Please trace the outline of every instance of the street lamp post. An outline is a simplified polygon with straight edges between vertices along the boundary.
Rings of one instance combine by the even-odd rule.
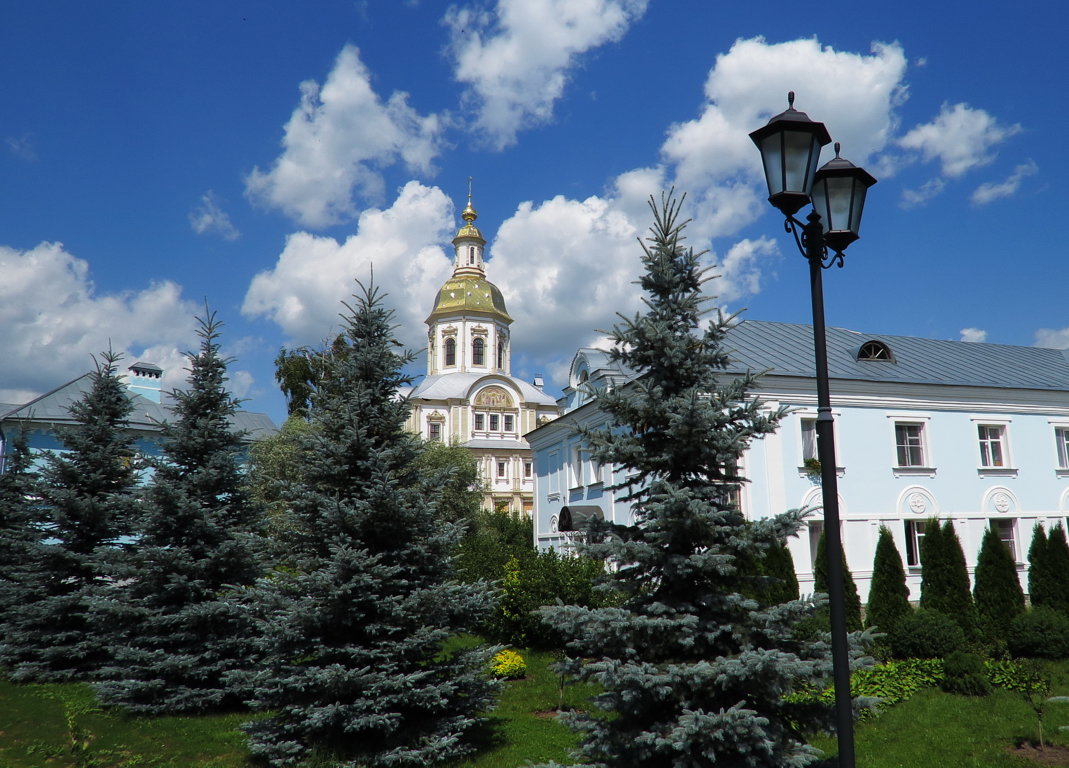
[[[867,189],[877,182],[871,175],[839,156],[839,144],[835,145],[836,157],[817,171],[820,149],[832,141],[825,126],[793,108],[794,92],[790,92],[788,110],[770,119],[767,125],[749,134],[761,153],[769,194],[769,202],[785,215],[785,230],[793,234],[798,248],[809,263],[818,408],[816,430],[821,477],[826,547],[839,768],[855,768],[852,697],[850,690],[849,648],[847,639],[833,420],[830,402],[822,281],[822,271],[834,264],[842,268],[845,250],[857,237]],[[797,212],[810,203],[813,207],[804,224],[794,216]]]

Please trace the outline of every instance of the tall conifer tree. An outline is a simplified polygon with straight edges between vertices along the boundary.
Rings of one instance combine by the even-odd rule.
[[[1013,555],[994,529],[989,528],[984,532],[975,573],[974,595],[979,619],[982,638],[992,644],[1004,647],[1010,625],[1017,616],[1024,612],[1025,602]]]
[[[106,681],[97,686],[102,700],[140,713],[165,714],[201,712],[241,703],[240,692],[226,687],[222,678],[250,655],[250,628],[228,588],[252,583],[260,573],[251,535],[260,522],[259,510],[246,496],[242,469],[243,445],[231,422],[239,403],[226,389],[228,361],[220,355],[219,328],[215,314],[206,308],[198,330],[201,341],[198,353],[188,355],[188,388],[172,392],[174,420],[163,426],[163,452],[145,496],[132,577],[111,593],[127,626],[113,651],[115,666],[105,671]]]
[[[1049,577],[1047,535],[1045,530],[1041,524],[1037,522],[1033,529],[1033,535],[1028,554],[1029,569],[1028,574],[1028,580],[1029,602],[1031,606],[1049,606],[1053,603],[1052,585]]]
[[[584,734],[576,755],[585,766],[804,766],[817,757],[802,734],[813,725],[831,726],[831,709],[798,709],[783,697],[797,686],[815,683],[831,673],[827,645],[811,645],[794,634],[795,623],[811,614],[812,602],[797,601],[764,608],[745,594],[759,594],[760,571],[752,564],[767,548],[795,533],[803,521],[797,512],[748,524],[738,505],[739,458],[752,440],[775,430],[783,411],[766,412],[750,394],[755,376],[724,377],[729,361],[724,342],[731,319],[717,314],[704,330],[701,256],[684,247],[680,201],[667,194],[654,210],[655,224],[643,257],[646,314],[621,320],[613,332],[612,359],[641,374],[631,386],[598,394],[598,406],[610,416],[610,427],[584,433],[597,460],[628,469],[636,525],[612,527],[591,537],[586,553],[619,564],[605,578],[625,599],[619,607],[558,606],[541,609],[544,619],[560,630],[574,659],[564,667],[581,679],[596,681],[604,690],[594,701],[609,717],[574,712],[566,721]]]
[[[485,676],[486,651],[475,649],[443,654],[443,641],[473,624],[491,605],[487,585],[452,582],[452,560],[461,526],[441,520],[434,507],[436,485],[416,462],[421,443],[404,429],[410,406],[396,392],[410,380],[401,370],[413,357],[398,350],[391,312],[374,286],[364,289],[346,317],[345,354],[336,355],[312,398],[313,429],[300,437],[304,472],[284,490],[287,520],[277,528],[286,562],[255,589],[265,664],[250,675],[254,707],[269,714],[246,725],[252,753],[272,766],[294,766],[315,755],[318,765],[359,766],[424,766],[453,759],[468,750],[465,737],[491,700],[493,686]]]
[[[903,618],[911,614],[912,608],[909,602],[909,590],[901,556],[896,546],[891,530],[881,525],[876,549],[865,619],[866,626],[873,627],[884,633],[890,634]]]
[[[0,468],[0,636],[7,636],[6,628],[10,609],[19,604],[19,584],[26,568],[31,565],[36,545],[40,541],[41,531],[33,525],[33,510],[37,503],[37,476],[34,466],[34,458],[28,445],[28,433],[21,427],[11,431],[4,445],[6,451],[0,460],[4,464]]]
[[[948,519],[941,525],[933,518],[926,526],[921,550],[922,562],[922,581],[920,607],[937,611],[955,619],[969,640],[977,639],[978,629],[978,619],[969,581],[964,553],[952,522]]]
[[[1046,562],[1047,578],[1051,586],[1050,597],[1046,604],[1064,614],[1069,615],[1069,544],[1066,539],[1065,527],[1059,522],[1048,532]]]
[[[843,583],[843,593],[845,605],[845,615],[847,630],[852,632],[862,630],[861,603],[857,587],[847,563],[844,550],[840,547],[840,557],[842,565]],[[826,549],[826,537],[823,530],[818,542],[814,568],[814,592],[827,594],[828,590],[827,558]],[[826,628],[830,628],[830,611],[825,607],[820,610],[822,625]]]
[[[119,560],[121,539],[128,533],[136,506],[131,492],[136,480],[134,441],[125,424],[133,406],[116,369],[120,357],[110,351],[103,353],[89,377],[91,386],[69,409],[75,425],[58,431],[65,450],[47,455],[41,477],[40,502],[35,508],[33,524],[47,531],[47,538],[35,544],[30,565],[19,579],[18,605],[9,613],[8,632],[0,645],[0,662],[12,669],[12,678],[18,681],[63,681],[93,678],[110,659],[108,632],[92,620],[104,590],[121,574]]]

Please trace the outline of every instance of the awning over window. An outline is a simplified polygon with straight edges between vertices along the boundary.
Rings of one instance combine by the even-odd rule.
[[[593,505],[574,505],[563,507],[558,518],[558,530],[562,532],[579,531],[584,530],[588,522],[594,518],[604,520],[604,513],[600,506]]]

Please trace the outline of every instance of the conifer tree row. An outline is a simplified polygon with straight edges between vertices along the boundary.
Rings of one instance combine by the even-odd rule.
[[[891,532],[887,527],[881,525],[874,558],[873,572],[870,584],[865,621],[866,627],[873,627],[888,635],[893,632],[901,620],[912,613],[912,608],[909,602],[909,590],[901,557]]]
[[[845,553],[840,546],[840,558],[842,563],[843,585],[843,593],[845,605],[845,619],[848,633],[862,630],[861,603],[857,587],[847,563]],[[827,556],[826,551],[827,546],[825,532],[822,530],[818,543],[817,551],[814,563],[814,592],[828,594]],[[823,625],[830,628],[830,612],[825,606],[820,612],[822,619]]]
[[[1009,629],[1014,619],[1025,611],[1025,602],[1013,555],[994,529],[989,527],[985,530],[975,571],[974,595],[980,624],[981,638],[996,648],[1004,648],[1008,637]]]
[[[413,357],[397,348],[392,315],[374,285],[361,289],[345,318],[344,354],[334,355],[312,396],[312,429],[294,436],[303,471],[280,490],[284,520],[277,526],[282,564],[249,591],[249,604],[257,614],[260,666],[230,678],[252,690],[251,704],[266,716],[247,724],[252,755],[272,766],[292,766],[314,757],[323,766],[426,766],[453,759],[470,749],[465,738],[490,702],[494,687],[485,675],[486,650],[467,648],[444,654],[443,642],[472,625],[490,608],[490,591],[485,584],[460,584],[453,580],[452,560],[461,529],[436,515],[434,489],[443,483],[416,463],[422,444],[404,429],[410,405],[397,397],[397,389],[410,381],[402,369]]]
[[[750,393],[755,376],[723,376],[729,362],[724,342],[731,319],[717,314],[705,328],[700,255],[685,247],[679,200],[669,193],[658,206],[651,200],[655,223],[643,248],[645,314],[620,320],[612,334],[612,360],[640,373],[638,380],[624,388],[597,394],[597,404],[609,417],[609,427],[584,433],[596,460],[626,469],[636,525],[596,528],[582,551],[618,565],[604,578],[625,600],[618,608],[546,607],[540,614],[564,635],[572,659],[565,668],[580,679],[595,681],[604,689],[594,702],[610,716],[573,712],[566,721],[584,735],[576,756],[583,766],[805,766],[818,757],[802,735],[808,729],[831,726],[830,707],[798,708],[783,697],[797,686],[818,683],[831,673],[827,644],[810,644],[794,631],[796,624],[813,613],[811,601],[796,601],[765,607],[746,595],[760,594],[762,577],[755,563],[768,548],[794,534],[802,523],[800,512],[748,523],[738,506],[740,456],[752,440],[775,430],[783,411],[766,412]]]
[[[969,580],[963,549],[952,522],[948,519],[942,525],[936,518],[926,522],[925,535],[921,545],[922,577],[920,607],[937,611],[954,619],[971,642],[978,638],[978,618]]]

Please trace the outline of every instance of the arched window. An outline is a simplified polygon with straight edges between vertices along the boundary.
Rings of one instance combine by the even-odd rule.
[[[500,370],[504,368],[505,351],[505,341],[499,341],[497,351],[497,366]]]
[[[474,246],[469,246],[469,256],[468,265],[475,265],[475,258],[476,250]]]
[[[485,365],[485,357],[484,353],[485,349],[485,341],[480,338],[475,338],[472,343],[472,365],[482,366]]]
[[[456,362],[456,341],[452,338],[447,338],[444,346],[445,358],[445,366],[455,366]]]
[[[862,345],[859,350],[857,357],[858,361],[877,361],[894,362],[894,357],[889,347],[881,341],[871,340]]]

